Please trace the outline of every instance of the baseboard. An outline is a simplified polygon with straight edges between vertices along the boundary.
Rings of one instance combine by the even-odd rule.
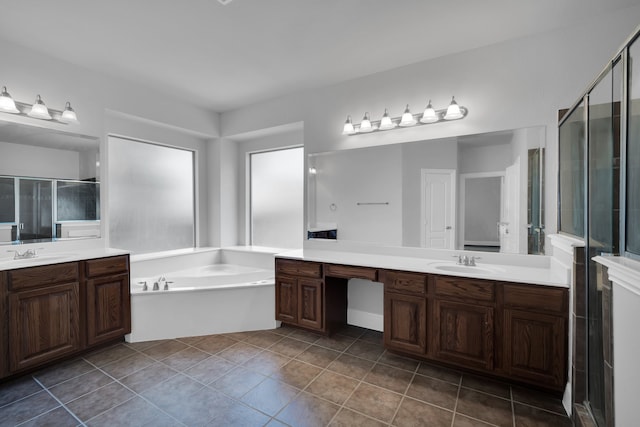
[[[379,314],[373,313],[352,309],[347,309],[347,324],[383,332],[384,326],[383,315]]]

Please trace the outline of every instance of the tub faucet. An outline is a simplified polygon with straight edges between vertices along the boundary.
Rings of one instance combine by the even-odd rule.
[[[154,282],[153,289],[153,291],[158,291],[159,289],[159,282],[155,281],[157,282]]]
[[[145,281],[140,281],[142,282],[138,282],[138,284],[142,284],[143,285],[142,287],[142,291],[148,291],[148,289],[147,282]]]
[[[165,284],[163,290],[167,291],[168,289],[169,291],[169,284],[171,284],[174,282],[170,281],[165,281]]]

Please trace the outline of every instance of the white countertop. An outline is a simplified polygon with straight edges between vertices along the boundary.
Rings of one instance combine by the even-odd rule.
[[[477,262],[477,266],[457,266],[455,260],[445,259],[431,259],[412,257],[335,251],[311,249],[305,249],[280,253],[275,256],[282,258],[338,264],[398,270],[443,275],[494,280],[569,288],[567,278],[554,272],[551,267],[530,266]]]
[[[13,255],[8,253],[0,258],[0,271],[54,264],[91,259],[108,257],[128,254],[128,251],[118,249],[102,248],[96,248],[94,249],[84,249],[76,251],[72,251],[58,252],[42,250],[37,251],[38,255],[34,258],[14,260]],[[22,253],[26,249],[16,248]],[[6,251],[14,250],[8,247]]]

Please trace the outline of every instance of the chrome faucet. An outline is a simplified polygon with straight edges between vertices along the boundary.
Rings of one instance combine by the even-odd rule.
[[[21,253],[17,250],[8,250],[8,252],[14,252],[14,256],[13,259],[15,260],[36,258],[38,254],[36,249],[27,249],[27,250],[22,253]]]
[[[460,254],[458,255],[453,255],[453,257],[458,258],[457,263],[458,265],[471,266],[476,266],[476,261],[477,259],[481,259],[481,257],[471,256],[469,256]]]

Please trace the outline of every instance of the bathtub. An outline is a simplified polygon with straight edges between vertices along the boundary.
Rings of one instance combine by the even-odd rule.
[[[131,296],[132,332],[125,338],[129,342],[135,342],[173,338],[276,328],[275,316],[274,254],[276,250],[238,247],[221,249],[211,248],[131,256]],[[153,285],[161,277],[166,279],[168,289],[164,290],[165,281],[159,281],[159,290],[153,291]],[[145,291],[141,282],[146,282],[149,289]]]

